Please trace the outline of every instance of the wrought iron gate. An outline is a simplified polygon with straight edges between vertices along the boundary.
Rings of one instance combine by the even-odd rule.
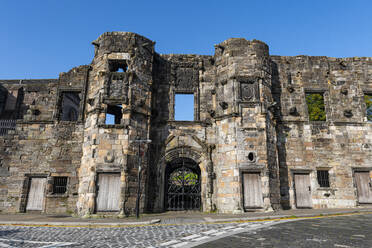
[[[201,204],[200,170],[199,170],[198,166],[187,164],[186,165],[183,159],[180,166],[170,166],[175,168],[167,173],[167,189],[166,206],[167,210],[200,210]]]

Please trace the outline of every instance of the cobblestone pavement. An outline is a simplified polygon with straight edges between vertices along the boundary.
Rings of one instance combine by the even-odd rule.
[[[97,228],[75,227],[36,227],[14,226],[0,226],[0,247],[97,247],[190,247],[199,243],[239,232],[248,228],[262,227],[270,224],[272,221],[266,222],[229,223],[223,224],[193,224],[171,225],[160,225],[129,227],[111,227]]]
[[[353,215],[347,216],[330,217],[317,219],[309,219],[280,223],[262,229],[239,233],[197,246],[205,248],[214,247],[212,248],[227,247],[286,247],[300,248],[305,247],[340,248],[363,247],[372,247],[372,215]]]
[[[244,222],[213,224],[195,224],[161,225],[122,227],[104,227],[98,228],[76,227],[50,227],[0,226],[0,247],[123,247],[228,247],[339,247],[343,248],[352,247],[372,247],[372,215],[354,215],[350,216],[329,217],[319,219],[293,220],[277,220],[253,222]]]
[[[240,231],[248,227],[252,227],[269,225],[272,221],[267,222],[259,222],[215,224],[193,224],[171,225],[159,225],[131,227],[110,227],[97,228],[75,227],[38,227],[16,226],[0,226],[0,247],[96,247],[177,247],[188,246],[199,243],[204,240],[212,239],[216,237],[220,237]]]

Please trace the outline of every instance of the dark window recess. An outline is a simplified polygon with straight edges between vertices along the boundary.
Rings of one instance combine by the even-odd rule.
[[[54,177],[53,180],[53,194],[64,194],[66,192],[67,188],[67,177]]]
[[[21,108],[24,96],[24,92],[22,87],[16,90],[6,90],[4,87],[0,86],[0,119],[5,120],[12,120],[19,119],[23,117],[23,114]]]
[[[120,105],[108,105],[107,108],[105,123],[107,125],[121,124],[122,114],[122,106]]]
[[[180,121],[194,121],[194,95],[192,94],[175,94],[175,104],[174,108],[175,112],[175,120]]]
[[[62,93],[61,115],[61,116],[60,120],[65,121],[77,121],[79,116],[80,101],[79,92],[66,92]]]
[[[317,173],[317,177],[318,183],[320,187],[330,187],[329,180],[329,174],[328,170],[318,170]]]
[[[323,93],[306,93],[306,101],[308,109],[309,119],[309,121],[326,121],[326,117],[324,99]]]
[[[366,114],[367,120],[368,122],[372,122],[372,94],[368,95],[367,93],[365,96],[364,94],[365,105],[366,103]]]
[[[109,71],[112,72],[126,72],[128,67],[127,62],[126,60],[110,60],[108,61]]]
[[[251,151],[248,155],[248,159],[250,162],[254,162],[255,158],[255,154],[252,152]]]

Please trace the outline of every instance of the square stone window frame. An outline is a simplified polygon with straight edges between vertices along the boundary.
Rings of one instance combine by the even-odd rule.
[[[332,182],[334,178],[334,174],[332,172],[331,174],[332,167],[316,167],[315,172],[314,172],[316,177],[316,181],[318,185],[317,191],[318,190],[331,190],[332,188]],[[318,182],[317,173],[319,171],[328,171],[328,175],[329,187],[321,187]]]
[[[363,105],[362,110],[363,110],[364,122],[369,123],[367,124],[372,124],[372,121],[368,121],[366,113],[367,109],[366,107],[367,107],[365,103],[364,97],[365,95],[369,95],[372,96],[372,90],[363,90],[362,103]]]
[[[172,86],[170,92],[169,121],[178,122],[196,122],[200,121],[200,94],[199,87],[195,87],[192,89],[185,89],[179,90]],[[194,120],[192,121],[185,121],[175,120],[175,95],[177,94],[193,94],[194,98]]]
[[[308,88],[304,88],[304,98],[305,109],[304,107],[305,113],[306,118],[309,123],[322,123],[329,122],[330,118],[330,117],[328,114],[328,106],[329,106],[327,97],[329,93],[328,89],[324,89],[322,88],[318,89]],[[324,106],[325,110],[326,120],[324,121],[311,121],[309,118],[308,106],[306,100],[306,94],[322,94],[323,96]]]
[[[107,109],[109,105],[121,105],[122,107],[122,114],[124,114],[123,111],[129,111],[129,109],[124,109],[124,106],[122,106],[127,104],[122,102],[124,101],[123,99],[119,100],[115,100],[104,98],[103,100],[104,108],[100,109],[99,114],[100,114],[104,113],[106,117],[107,111]],[[105,124],[105,122],[99,122],[98,127],[100,128],[104,128],[108,129],[112,128],[116,128],[120,129],[125,128],[127,127],[129,123],[123,123],[123,121],[125,122],[126,120],[122,118],[122,123],[120,124]],[[128,119],[127,121],[129,121]]]
[[[85,93],[83,89],[81,88],[72,88],[62,87],[57,89],[57,100],[56,104],[55,109],[54,119],[58,120],[58,122],[75,123],[81,123],[83,122],[84,112],[84,97]],[[81,96],[79,107],[79,113],[77,121],[62,121],[61,118],[62,105],[63,97],[63,93],[67,93],[68,92],[72,92],[76,93],[81,94],[82,98]]]
[[[51,176],[47,178],[48,190],[46,197],[52,198],[55,197],[68,197],[70,189],[70,184],[71,174],[69,173],[53,173],[50,175]],[[53,191],[54,183],[54,179],[57,177],[66,177],[67,179],[66,185],[66,189],[65,193],[54,193]]]

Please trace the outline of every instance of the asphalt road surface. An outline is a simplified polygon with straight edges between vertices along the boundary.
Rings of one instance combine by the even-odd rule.
[[[328,247],[337,248],[364,247],[372,248],[372,215],[351,215],[349,216],[327,217],[328,218],[298,220],[284,223],[280,223],[264,228],[247,232],[243,232],[197,246],[205,248],[234,247],[283,247],[303,248],[307,247],[311,248],[320,247],[324,248]]]

